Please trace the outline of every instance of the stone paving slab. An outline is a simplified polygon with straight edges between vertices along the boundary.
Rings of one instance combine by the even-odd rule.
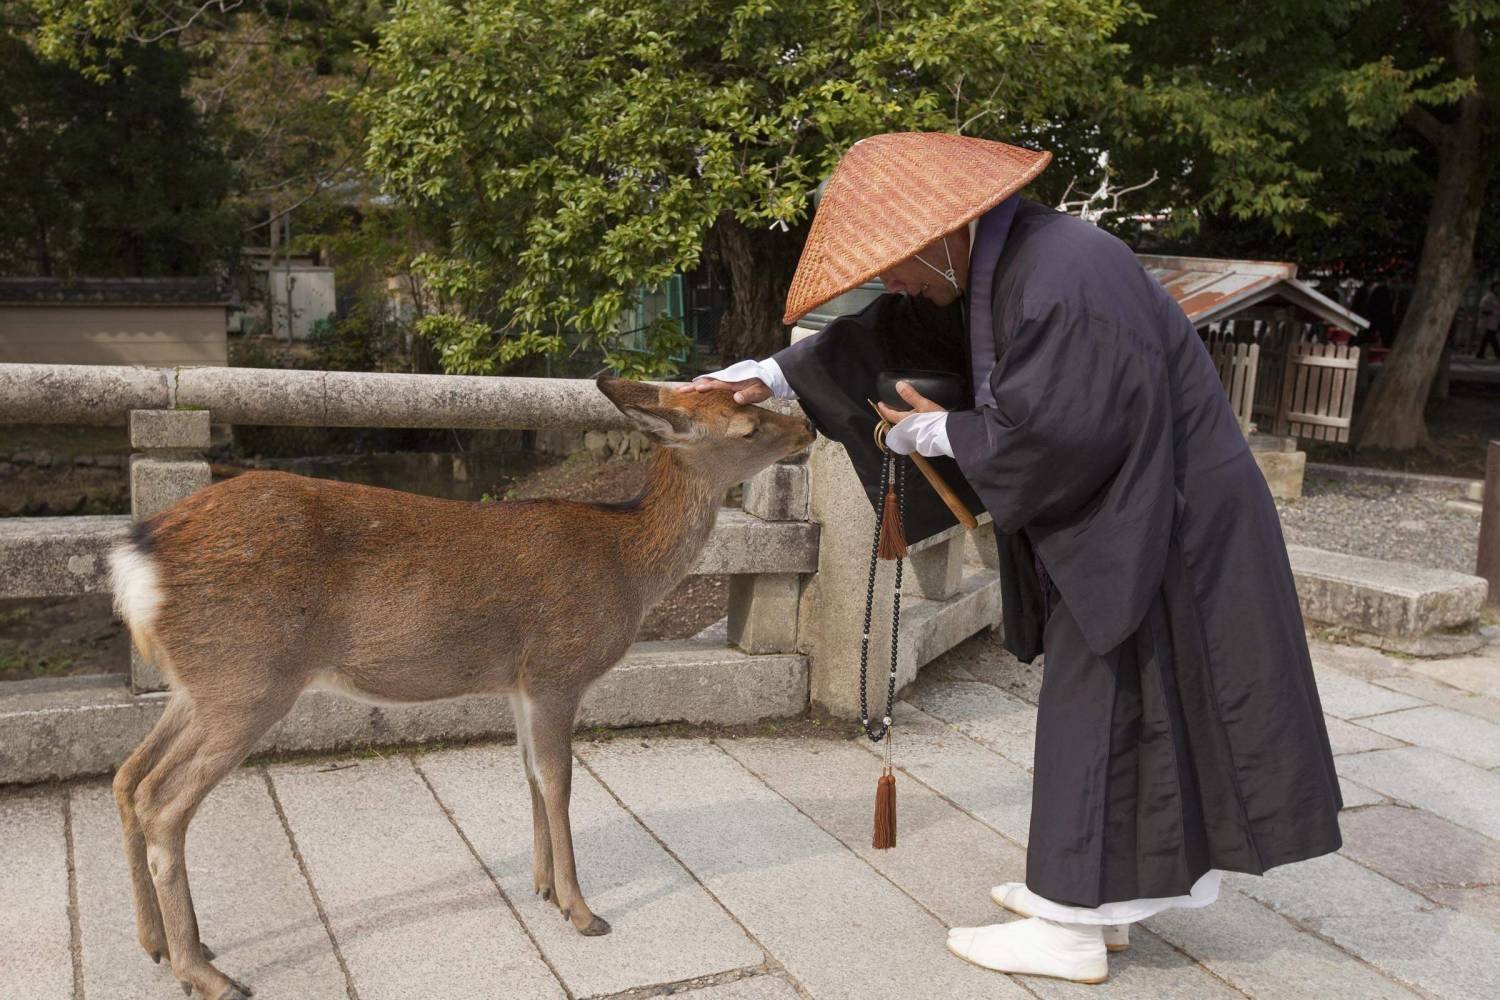
[[[1025,851],[938,796],[920,782],[898,776],[898,848],[877,851],[872,847],[874,794],[882,763],[854,742],[762,739],[721,740],[720,746],[821,827],[950,927],[996,922],[1003,914],[989,898],[989,889],[998,882],[1024,880]]]
[[[1361,725],[1408,743],[1430,748],[1481,767],[1490,768],[1500,766],[1500,727],[1451,709],[1434,706],[1427,706],[1380,715],[1364,720]]]
[[[1436,887],[1500,885],[1500,842],[1465,829],[1430,813],[1407,807],[1387,805],[1362,810],[1339,819],[1344,842],[1341,853],[1394,881],[1427,895]]]
[[[990,998],[1027,995],[1010,980],[959,961],[946,951],[944,926],[716,746],[697,744],[605,744],[579,746],[579,755],[643,822],[681,859],[811,995],[821,1000],[869,1000],[873,997]]]
[[[1383,803],[1388,801],[1385,797],[1340,775],[1339,780],[1345,811],[1361,807]]]
[[[1493,838],[1500,838],[1500,775],[1422,747],[1409,747],[1350,756],[1340,760],[1340,771],[1367,786],[1392,798],[1407,802]]]
[[[1325,715],[1325,721],[1332,750],[1335,756],[1363,752],[1380,749],[1391,749],[1404,745],[1401,741],[1368,729],[1364,725],[1347,722],[1335,716]]]
[[[1028,664],[1021,662],[1001,646],[998,638],[981,636],[971,642],[971,648],[961,647],[951,656],[971,678],[997,687],[1001,690],[1034,706],[1039,700],[1043,668],[1043,658],[1039,658]],[[966,654],[962,659],[957,659],[960,651]]]
[[[989,890],[996,882],[1025,880],[1025,851],[972,818],[914,780],[898,781],[899,836],[897,849],[876,852],[871,846],[874,782],[879,773],[879,761],[855,745],[797,740],[742,739],[720,742],[723,748],[861,858],[949,926],[985,925],[1015,919],[990,901]],[[1034,977],[1021,979],[1033,993],[1043,997],[1085,997],[1151,1000],[1175,996],[1187,999],[1239,996],[1147,930],[1135,933],[1130,951],[1111,957],[1109,982],[1101,986],[1087,986]]]
[[[1233,886],[1321,935],[1398,980],[1444,998],[1476,998],[1493,996],[1494,984],[1500,981],[1500,932],[1473,917],[1437,906],[1420,896],[1340,855],[1330,855],[1270,872],[1263,878],[1236,876],[1229,879]]]
[[[652,984],[666,984],[764,963],[764,952],[737,927],[732,917],[633,819],[587,771],[575,767],[570,815],[581,885],[592,910],[613,925],[608,937],[583,937],[563,919],[556,904],[534,895],[532,879],[532,806],[517,747],[496,747],[423,755],[415,763],[517,909],[553,969],[577,998],[609,994]]]
[[[947,723],[1028,771],[1032,769],[1034,756],[1036,707],[991,685],[979,682],[933,682],[919,681],[908,693],[905,700],[927,714]]]
[[[68,863],[64,825],[64,796],[40,791],[13,795],[0,799],[0,844],[4,859],[0,866],[0,983],[6,984],[1,992],[31,1000],[72,1000],[74,994],[68,884]]]
[[[1426,890],[1424,894],[1444,905],[1482,921],[1500,933],[1500,886],[1490,885],[1468,888],[1440,887]]]
[[[304,878],[300,872],[262,776],[252,769],[234,772],[206,798],[188,831],[187,846],[189,878],[202,938],[217,954],[214,963],[227,975],[251,986],[260,1000],[280,1000],[343,995],[346,984]],[[128,870],[123,854],[119,817],[110,787],[93,784],[73,790],[73,805],[85,996],[145,1000],[180,995],[166,961],[154,966],[138,944]]]
[[[1400,676],[1381,679],[1377,684],[1388,689],[1410,695],[1423,701],[1451,709],[1500,726],[1500,700],[1473,693],[1424,676],[1407,674]]]
[[[1500,699],[1500,660],[1493,655],[1409,661],[1409,669],[1411,673],[1425,676],[1445,684],[1494,699]]]
[[[678,994],[689,1000],[798,1000],[799,995],[794,987],[784,979],[769,975],[761,975]]]
[[[269,769],[291,829],[361,1000],[421,1000],[432,997],[481,997],[508,1000],[566,995],[493,883],[469,851],[407,758],[358,761],[358,765],[330,771],[331,764],[280,765]]]
[[[1386,712],[1422,706],[1422,702],[1415,698],[1333,670],[1315,667],[1315,679],[1324,712],[1347,721]]]
[[[1332,997],[1372,1000],[1379,998],[1409,998],[1415,995],[1345,952],[1297,928],[1261,904],[1242,893],[1225,888],[1216,903],[1199,910],[1169,910],[1147,921],[1147,927],[1203,963],[1209,970],[1249,996],[1290,1000],[1327,1000]]]
[[[895,714],[894,761],[898,768],[1023,847],[1029,837],[1032,776],[1013,762],[905,702],[899,702]],[[879,755],[879,748],[865,746],[869,753]]]

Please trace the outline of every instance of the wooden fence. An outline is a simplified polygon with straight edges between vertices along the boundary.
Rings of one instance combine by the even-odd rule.
[[[1224,339],[1210,344],[1210,352],[1243,434],[1248,437],[1252,429],[1254,390],[1259,362],[1260,345],[1252,343],[1235,343]]]
[[[1274,434],[1345,443],[1349,441],[1360,349],[1346,345],[1323,343],[1302,339],[1288,346],[1282,386],[1281,401],[1277,412]]]
[[[1252,426],[1277,435],[1343,443],[1349,440],[1359,361],[1359,348],[1319,342],[1306,323],[1282,319],[1240,319],[1210,327],[1204,338],[1243,431],[1248,433]]]

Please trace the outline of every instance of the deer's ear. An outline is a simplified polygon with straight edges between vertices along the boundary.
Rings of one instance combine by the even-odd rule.
[[[638,429],[656,441],[669,446],[682,445],[702,437],[702,429],[687,413],[676,407],[661,404],[661,390],[648,384],[618,378],[599,378],[596,383],[600,389],[622,413],[626,415]]]

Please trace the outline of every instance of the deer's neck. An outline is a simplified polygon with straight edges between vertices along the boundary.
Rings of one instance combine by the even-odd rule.
[[[621,538],[621,556],[627,568],[641,578],[644,590],[654,597],[665,593],[685,577],[696,561],[713,528],[725,489],[716,479],[690,466],[676,448],[657,448],[654,453],[645,491],[635,506],[622,514],[628,520]]]

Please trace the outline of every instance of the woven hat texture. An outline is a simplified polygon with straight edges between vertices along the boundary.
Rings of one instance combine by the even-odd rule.
[[[845,152],[824,190],[788,294],[784,322],[791,325],[809,311],[854,288],[992,208],[1035,178],[1051,162],[1051,153],[949,133],[887,133],[860,140]]]

